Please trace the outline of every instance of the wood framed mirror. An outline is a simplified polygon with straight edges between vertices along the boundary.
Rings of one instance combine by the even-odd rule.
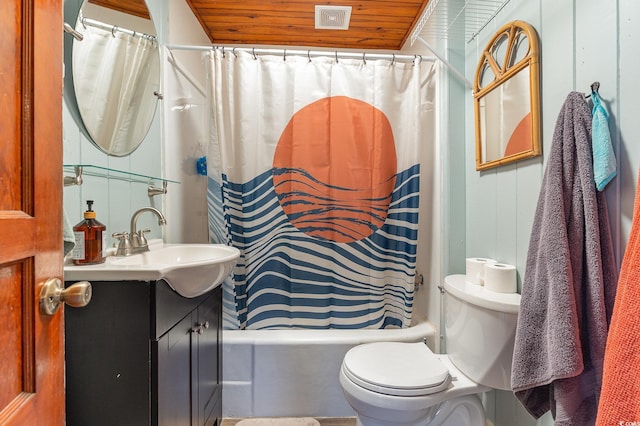
[[[476,171],[507,164],[522,159],[541,155],[540,130],[539,78],[539,50],[537,33],[532,26],[522,21],[513,21],[500,28],[488,43],[482,54],[476,71],[474,83],[474,100],[476,143]]]

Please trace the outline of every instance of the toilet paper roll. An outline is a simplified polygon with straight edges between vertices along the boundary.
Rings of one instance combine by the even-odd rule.
[[[495,263],[493,264],[489,264],[485,266],[484,279],[484,285],[487,290],[502,293],[516,293],[517,289],[516,266],[502,263]]]
[[[466,258],[466,277],[469,282],[473,284],[479,285],[483,285],[485,270],[485,265],[490,264],[494,264],[498,262],[494,259],[482,258]]]

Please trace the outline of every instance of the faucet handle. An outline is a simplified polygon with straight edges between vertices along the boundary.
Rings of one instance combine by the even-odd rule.
[[[116,232],[111,235],[118,240],[118,246],[116,252],[116,256],[127,256],[131,254],[132,250],[131,242],[130,240],[130,236],[128,232],[122,232],[118,233]]]
[[[147,234],[151,232],[151,230],[149,229],[143,229],[145,230],[140,230],[137,232],[138,236],[139,244],[141,246],[148,246],[148,242],[146,236],[145,238],[145,234]]]
[[[123,241],[124,240],[129,240],[129,233],[127,232],[114,232],[112,235],[113,238],[116,238],[121,244]]]

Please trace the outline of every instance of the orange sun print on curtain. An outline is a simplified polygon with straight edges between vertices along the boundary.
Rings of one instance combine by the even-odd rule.
[[[274,185],[280,204],[293,226],[313,237],[338,242],[354,242],[368,237],[383,225],[386,219],[397,172],[397,162],[394,139],[390,123],[384,113],[366,102],[342,96],[321,99],[304,107],[294,114],[281,135],[276,148],[273,163],[273,175]]]

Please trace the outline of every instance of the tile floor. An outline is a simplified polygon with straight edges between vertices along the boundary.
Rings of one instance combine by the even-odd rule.
[[[355,426],[356,422],[355,418],[316,418],[320,423],[321,426]],[[242,419],[236,419],[226,418],[222,420],[221,426],[233,426]]]

